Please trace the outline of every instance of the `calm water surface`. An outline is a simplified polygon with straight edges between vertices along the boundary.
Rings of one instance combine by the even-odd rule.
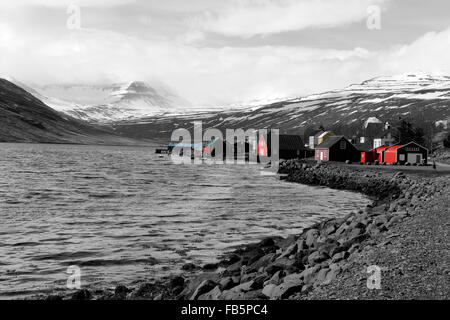
[[[368,203],[368,199],[358,194],[283,182],[276,176],[261,176],[261,166],[175,165],[167,158],[158,158],[152,148],[23,144],[0,144],[0,297],[10,298],[65,289],[68,266],[77,265],[82,269],[82,284],[88,287],[111,287],[119,283],[126,284],[180,272],[181,266],[188,262],[200,264],[216,261],[218,256],[238,245],[256,241],[267,236],[298,234],[304,227],[326,217],[346,214]]]

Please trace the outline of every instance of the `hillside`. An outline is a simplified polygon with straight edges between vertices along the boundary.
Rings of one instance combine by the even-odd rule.
[[[49,107],[40,100],[28,92],[14,84],[4,79],[0,79],[0,142],[30,142],[53,143],[107,144],[118,144],[122,145],[143,143],[131,139],[120,137],[105,129],[91,125],[68,116],[64,116]]]
[[[170,138],[171,133],[178,128],[191,128],[194,120],[203,121],[204,128],[215,127],[220,129],[251,128],[259,129],[268,128],[279,128],[280,132],[302,134],[321,125],[338,133],[350,136],[358,133],[366,120],[370,117],[376,117],[384,122],[395,122],[400,118],[405,119],[418,123],[426,129],[438,131],[447,125],[450,119],[450,77],[435,77],[419,74],[409,74],[397,76],[377,78],[339,90],[309,96],[301,98],[281,101],[265,105],[256,106],[246,110],[241,109],[228,111],[195,113],[187,115],[175,116],[158,116],[132,121],[123,121],[115,124],[115,129],[124,134],[135,137],[151,137]],[[435,128],[439,123],[441,128]]]

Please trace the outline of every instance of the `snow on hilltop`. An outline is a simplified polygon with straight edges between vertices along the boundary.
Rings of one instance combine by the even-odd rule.
[[[130,135],[168,136],[175,128],[188,125],[192,119],[203,120],[209,127],[224,128],[279,128],[281,132],[292,133],[303,133],[306,128],[313,128],[322,125],[330,129],[344,128],[340,131],[350,134],[357,128],[362,128],[365,122],[370,118],[376,118],[383,122],[392,122],[400,118],[418,119],[435,123],[448,122],[450,118],[450,77],[444,76],[433,76],[420,73],[411,73],[396,76],[380,77],[365,81],[360,84],[354,84],[342,89],[307,96],[300,98],[272,101],[259,105],[254,103],[244,104],[248,108],[240,108],[236,106],[232,109],[212,113],[184,116],[152,117],[140,120],[140,128],[133,127],[133,120],[115,125],[117,130]],[[164,123],[163,127],[158,124]]]
[[[30,86],[26,86],[28,91],[32,91],[32,93],[48,105],[54,109],[61,112],[80,119],[92,122],[110,122],[135,119],[145,117],[166,114],[176,114],[181,113],[192,105],[189,102],[175,94],[168,88],[161,84],[151,84],[140,81],[135,81],[127,83],[106,85],[60,85]]]

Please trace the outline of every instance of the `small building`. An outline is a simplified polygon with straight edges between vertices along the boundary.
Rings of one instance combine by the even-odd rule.
[[[381,146],[386,145],[390,146],[394,144],[395,140],[392,129],[388,128],[375,138],[374,137],[373,144],[373,148],[377,148]]]
[[[327,132],[323,132],[320,136],[319,134],[318,141],[318,145],[319,145],[324,142],[330,137],[335,135],[334,133],[330,131],[325,131]]]
[[[319,161],[337,161],[344,162],[348,160],[353,161],[359,161],[361,156],[360,151],[348,140],[343,136],[332,136],[329,137],[315,149],[315,159]]]
[[[307,157],[311,152],[305,146],[302,138],[298,135],[279,134],[279,159],[289,160],[290,159],[299,159]],[[261,135],[258,145],[257,154],[260,156],[271,156],[271,150],[272,146],[271,141],[271,134],[269,133],[266,141],[265,137]]]
[[[373,149],[369,151],[362,151],[361,154],[361,162],[366,163],[373,163],[376,161],[383,162],[383,151],[390,146],[382,146]]]
[[[425,148],[414,142],[411,142],[405,145],[397,145],[384,149],[383,156],[384,162],[389,163],[398,163],[403,164],[407,163],[414,164],[427,164],[428,153],[428,149]]]

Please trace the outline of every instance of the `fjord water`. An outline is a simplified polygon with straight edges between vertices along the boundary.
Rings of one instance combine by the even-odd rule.
[[[238,245],[254,242],[268,236],[286,236],[299,233],[303,228],[326,217],[346,214],[368,203],[369,199],[359,194],[281,182],[278,177],[262,175],[260,165],[182,165],[172,163],[169,158],[159,158],[152,148],[31,144],[0,144],[0,298],[14,298],[66,289],[68,266],[75,265],[81,268],[82,285],[89,288],[112,287],[117,284],[130,284],[180,272],[181,266],[189,262],[200,265],[216,261],[218,256]]]

